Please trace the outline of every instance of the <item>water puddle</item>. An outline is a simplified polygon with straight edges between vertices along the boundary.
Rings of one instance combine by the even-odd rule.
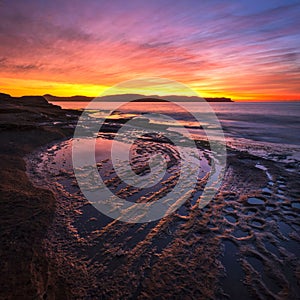
[[[237,222],[237,217],[232,215],[225,215],[225,219],[231,224],[236,224]]]
[[[300,202],[294,202],[290,205],[294,208],[300,209]]]
[[[264,224],[265,223],[261,220],[259,219],[255,219],[250,222],[251,226],[257,228],[262,229]]]
[[[265,201],[259,198],[254,197],[250,197],[249,199],[248,197],[247,203],[251,205],[261,205],[265,204]]]

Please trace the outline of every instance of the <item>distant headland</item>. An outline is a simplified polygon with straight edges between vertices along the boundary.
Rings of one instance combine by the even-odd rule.
[[[176,95],[160,96],[155,95],[147,96],[140,94],[125,94],[111,95],[99,97],[95,98],[96,97],[79,96],[79,95],[68,97],[61,97],[48,94],[44,94],[44,98],[51,102],[89,102],[95,99],[94,101],[105,102],[117,102],[124,101],[147,102],[163,102],[167,101],[186,102],[201,102],[204,98],[208,102],[233,102],[232,98],[223,97],[213,98],[215,97],[203,98],[195,96],[180,96]]]

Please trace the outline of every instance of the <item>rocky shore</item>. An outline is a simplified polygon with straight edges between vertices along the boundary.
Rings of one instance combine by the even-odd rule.
[[[62,110],[59,106],[49,104],[43,97],[35,96],[14,98],[6,94],[0,94],[0,172],[1,176],[0,191],[0,209],[1,213],[0,224],[0,237],[1,241],[0,252],[0,266],[1,270],[0,283],[0,299],[71,299],[72,293],[68,288],[64,279],[59,274],[59,270],[54,269],[45,255],[42,244],[45,233],[52,220],[55,209],[55,196],[48,190],[34,187],[26,175],[26,167],[23,157],[34,149],[55,140],[71,136],[78,112]]]
[[[203,187],[200,183],[194,197],[174,213],[158,221],[142,224],[126,224],[106,217],[89,204],[78,188],[72,167],[71,138],[79,112],[64,110],[57,106],[49,104],[43,97],[27,97],[15,98],[0,93],[0,120],[1,204],[0,234],[1,238],[0,255],[0,299],[230,299],[299,299],[299,227],[300,195],[298,166],[263,158],[238,149],[228,148],[227,167],[222,186],[214,200],[201,210],[193,204],[199,199]],[[104,126],[101,141],[105,146],[124,120],[120,119]],[[148,141],[148,150],[154,147],[168,148],[170,154],[174,153],[171,145],[163,141],[157,146],[158,140]],[[205,152],[207,147],[204,141],[197,141],[197,145]],[[172,188],[172,181],[166,181],[165,187]],[[108,160],[104,157],[99,163],[102,167]],[[174,173],[178,171],[175,164],[171,166]],[[146,148],[141,144],[141,154]]]
[[[297,231],[300,225],[298,216],[300,191],[298,186],[299,176],[295,169],[291,172],[286,170],[286,164],[263,159],[245,152],[228,149],[228,164],[222,186],[215,198],[201,210],[194,204],[204,187],[200,183],[194,196],[174,213],[158,221],[141,224],[129,224],[110,219],[95,209],[83,196],[77,186],[72,167],[71,140],[66,140],[38,151],[29,157],[28,164],[32,180],[39,186],[44,186],[52,190],[57,197],[57,206],[54,219],[48,231],[47,240],[47,253],[56,260],[56,265],[65,278],[69,278],[69,284],[76,295],[75,299],[156,299],[242,299],[297,299],[299,295],[299,255],[298,251],[300,239]],[[98,164],[105,165],[108,160],[104,157]],[[106,132],[102,139],[103,144],[109,136]],[[172,182],[166,183],[163,188],[171,188]],[[112,177],[113,184],[119,182]],[[167,144],[162,147],[172,147]]]

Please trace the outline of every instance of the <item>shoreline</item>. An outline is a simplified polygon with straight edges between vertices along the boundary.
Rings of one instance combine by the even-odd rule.
[[[54,176],[48,168],[55,160],[58,153],[72,136],[74,127],[66,125],[75,123],[80,112],[64,110],[48,103],[41,97],[24,98],[0,98],[2,109],[1,136],[6,142],[1,147],[2,178],[1,189],[2,196],[1,207],[5,218],[1,221],[2,229],[1,236],[2,242],[1,253],[3,276],[1,276],[1,297],[12,299],[19,296],[42,299],[46,294],[49,299],[54,297],[67,299],[95,297],[101,295],[105,298],[129,298],[132,293],[134,298],[172,297],[180,295],[181,291],[197,299],[201,297],[223,299],[226,293],[232,297],[243,295],[245,300],[252,297],[272,297],[276,299],[294,298],[298,296],[297,288],[299,261],[293,252],[300,241],[297,231],[300,227],[298,216],[299,207],[292,205],[299,203],[299,174],[286,170],[285,162],[275,162],[258,157],[239,150],[229,150],[227,171],[221,190],[213,202],[201,210],[184,205],[174,214],[159,221],[146,224],[130,225],[102,218],[79,194],[72,195],[65,190],[64,181],[71,176],[65,168],[60,168]],[[41,154],[51,160],[45,165],[40,179],[41,186],[35,186],[34,182],[38,179],[38,164],[43,165]],[[242,276],[245,284],[231,273],[231,267]],[[25,164],[26,159],[32,176],[28,176]],[[49,143],[56,148],[48,151]],[[107,125],[108,132],[114,128]],[[51,179],[47,187],[46,180]]]
[[[52,221],[56,200],[54,194],[47,189],[35,187],[26,175],[24,156],[40,146],[54,140],[58,140],[63,137],[72,135],[73,129],[68,126],[53,125],[55,121],[63,123],[75,121],[77,118],[76,113],[69,110],[64,111],[57,106],[49,104],[43,97],[33,97],[13,98],[8,95],[0,94],[1,113],[0,134],[2,142],[0,146],[1,160],[1,207],[2,217],[0,222],[1,228],[1,246],[0,251],[2,272],[0,286],[0,297],[4,299],[29,298],[43,299],[44,295],[60,297],[67,299],[71,298],[72,293],[65,284],[65,279],[60,276],[57,270],[53,269],[51,263],[44,255],[42,244],[45,233]]]
[[[66,196],[64,186],[59,183],[69,173],[61,174],[62,178],[58,180],[58,190],[59,212],[51,236],[52,252],[61,255],[61,260],[68,253],[73,260],[66,264],[81,266],[79,272],[85,279],[74,279],[73,286],[82,288],[80,297],[87,298],[100,295],[104,298],[111,294],[114,298],[123,297],[127,298],[133,290],[137,299],[142,295],[147,300],[163,291],[170,297],[178,292],[172,283],[168,283],[175,291],[169,290],[165,284],[158,283],[150,270],[144,273],[150,266],[157,272],[167,272],[171,280],[175,271],[170,262],[181,269],[185,276],[177,283],[182,289],[185,285],[189,295],[197,294],[201,297],[223,298],[227,293],[233,298],[243,294],[243,299],[252,299],[252,297],[273,297],[280,299],[297,296],[297,288],[287,288],[281,281],[286,276],[290,276],[296,270],[297,262],[295,255],[295,245],[293,255],[282,246],[286,239],[294,241],[281,227],[296,228],[297,219],[290,220],[284,216],[292,211],[290,196],[274,194],[281,181],[293,186],[292,190],[296,191],[296,179],[288,172],[282,176],[283,163],[277,163],[235,150],[230,150],[227,175],[221,191],[212,204],[201,210],[188,210],[188,215],[180,216],[181,208],[174,214],[159,221],[144,225],[127,225],[121,222],[113,221],[97,226],[101,214],[97,213],[80,197]],[[273,252],[275,248],[284,267],[293,266],[294,271],[285,272],[274,268],[278,263],[278,257]],[[178,261],[184,252],[187,257],[194,257],[193,263],[188,264],[190,272]],[[193,278],[201,264],[204,265],[199,278],[198,287],[192,287]],[[73,246],[69,249],[65,246],[64,252],[60,252],[60,240],[66,245],[65,239]],[[260,199],[265,204],[254,204],[246,202],[251,198]],[[205,273],[210,278],[203,287],[199,282]],[[234,279],[230,269],[232,265],[235,271],[243,277]],[[59,143],[56,151],[67,149],[66,142]],[[130,266],[137,264],[142,269],[137,275]],[[55,162],[55,151],[50,150],[51,154],[45,155]],[[59,236],[63,228],[68,228],[63,239]],[[262,272],[264,277],[258,281],[256,272]],[[121,272],[117,274],[110,270],[113,266]],[[202,252],[196,255],[192,253],[203,247]],[[134,285],[129,282],[137,280],[140,284]],[[275,197],[282,197],[281,202],[276,202]],[[137,240],[136,245],[130,244],[132,239]],[[238,280],[232,289],[232,280]],[[43,169],[43,174],[47,177],[47,170]],[[95,230],[85,229],[92,225]],[[109,279],[113,284],[104,284]],[[132,226],[138,228],[132,232]],[[134,231],[139,238],[134,238]],[[165,239],[168,244],[161,244]],[[148,284],[151,277],[151,288]],[[271,229],[275,234],[269,234]],[[125,233],[126,239],[121,238]],[[115,240],[111,238],[121,236]],[[267,266],[274,267],[269,270]],[[72,203],[67,199],[73,199]],[[275,286],[281,286],[280,290]],[[275,217],[271,220],[274,213]],[[88,263],[92,260],[93,264]]]

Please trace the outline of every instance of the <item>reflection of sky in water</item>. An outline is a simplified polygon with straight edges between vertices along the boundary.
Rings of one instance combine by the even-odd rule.
[[[300,156],[299,146],[300,146],[299,134],[300,126],[300,103],[294,102],[286,103],[209,103],[215,112],[222,126],[227,143],[235,148],[242,149],[249,151],[253,154],[265,157],[274,154],[278,155],[283,154],[288,156],[287,159],[299,160]],[[147,112],[165,114],[177,120],[175,121],[165,120],[159,117],[152,119],[150,123],[155,125],[159,124],[168,126],[166,130],[183,134],[181,126],[185,126],[194,139],[207,139],[205,131],[199,127],[198,122],[192,119],[190,114],[186,112],[181,108],[168,103],[132,103],[122,110],[115,111],[108,119],[117,120],[121,118],[128,119],[138,116],[142,117]],[[91,117],[102,118],[107,118],[109,113],[109,102],[102,111],[91,111]],[[190,103],[188,107],[191,111],[199,113],[201,120],[201,109],[197,103]],[[214,128],[205,123],[201,125],[205,125],[211,139],[219,140],[215,135]],[[72,103],[80,107],[80,103]],[[99,109],[99,104],[96,103]],[[282,157],[281,160],[286,158]]]
[[[300,145],[299,135],[300,125],[300,102],[289,102],[287,103],[208,103],[215,112],[221,123],[226,137],[238,139],[238,138],[247,139],[254,141],[268,142],[282,144]],[[191,116],[180,108],[168,103],[131,103],[130,106],[123,109],[121,114],[123,118],[128,118],[143,114],[146,112],[166,114],[178,120],[178,124],[167,121],[162,121],[158,119],[157,123],[174,127],[177,132],[177,127],[183,125],[194,128],[189,130],[195,135],[204,136],[202,129],[195,129],[200,126],[196,121],[191,120]],[[99,112],[92,111],[91,116],[103,118],[107,117],[109,112],[109,103],[104,103],[101,107],[106,107]],[[197,112],[200,114],[200,120],[203,113],[202,108],[196,103],[192,103],[188,106],[190,111]],[[120,112],[117,112],[108,118],[117,120],[120,116]],[[83,107],[82,103],[73,103],[71,105],[76,108]],[[100,103],[95,103],[95,108],[100,106]]]

